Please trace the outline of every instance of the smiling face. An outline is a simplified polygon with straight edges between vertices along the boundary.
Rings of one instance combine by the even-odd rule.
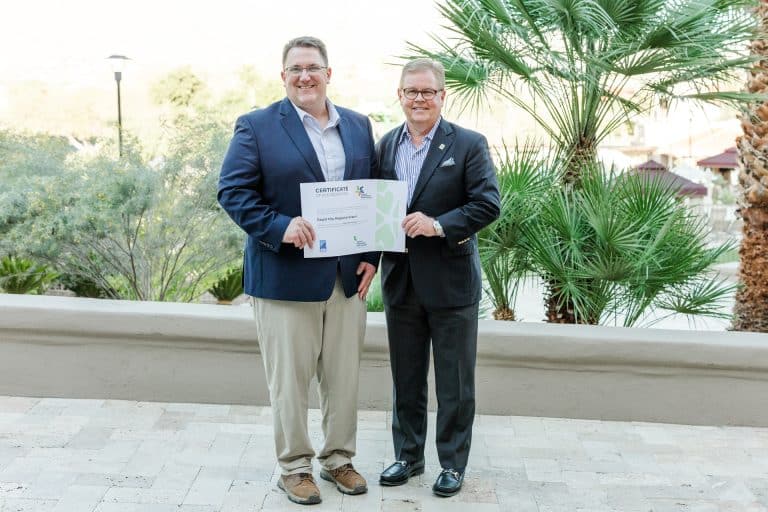
[[[301,109],[313,115],[325,109],[326,95],[326,90],[331,74],[331,69],[326,67],[326,64],[319,50],[313,47],[295,47],[288,50],[281,75],[288,98]],[[315,72],[306,71],[310,67],[323,68]],[[299,73],[287,71],[291,69],[304,69]]]
[[[427,69],[408,72],[403,76],[401,86],[397,93],[409,127],[420,133],[427,133],[439,119],[445,96],[445,92],[439,84],[437,79],[432,71]],[[415,99],[407,99],[402,91],[412,89],[421,91],[429,89],[439,91],[431,100],[425,100],[420,93]]]

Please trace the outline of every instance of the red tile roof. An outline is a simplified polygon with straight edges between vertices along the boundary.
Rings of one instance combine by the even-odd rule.
[[[738,155],[736,147],[732,147],[719,154],[697,161],[697,165],[701,167],[716,168],[728,168],[733,169],[738,167]]]
[[[703,185],[698,184],[672,172],[668,171],[664,165],[654,160],[650,160],[635,167],[638,174],[651,180],[658,180],[665,185],[670,185],[677,190],[678,195],[689,196],[707,196],[707,188]]]
[[[667,167],[660,163],[652,159],[651,159],[635,167],[635,169],[640,170],[667,170]]]

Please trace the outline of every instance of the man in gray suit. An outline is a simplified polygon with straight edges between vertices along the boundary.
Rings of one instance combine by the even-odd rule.
[[[454,496],[461,488],[469,454],[475,407],[474,374],[476,357],[478,308],[481,292],[481,277],[476,233],[499,217],[500,205],[496,176],[484,136],[441,119],[441,110],[445,97],[445,76],[442,64],[428,59],[416,59],[403,67],[398,96],[406,118],[405,123],[384,136],[376,148],[381,178],[405,181],[408,185],[408,211],[402,224],[407,236],[405,253],[384,253],[382,261],[382,284],[394,387],[393,441],[396,461],[380,475],[381,485],[401,485],[424,470],[424,448],[427,426],[427,380],[431,342],[433,352],[438,403],[436,444],[442,470],[432,489],[439,496]]]

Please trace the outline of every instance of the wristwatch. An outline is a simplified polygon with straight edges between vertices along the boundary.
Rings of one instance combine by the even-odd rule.
[[[438,237],[445,237],[445,234],[443,229],[441,225],[437,219],[433,219],[433,227]]]

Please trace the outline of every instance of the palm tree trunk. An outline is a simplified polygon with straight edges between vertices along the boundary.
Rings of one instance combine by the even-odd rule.
[[[743,235],[739,252],[740,260],[739,280],[742,288],[737,292],[732,329],[742,331],[768,332],[768,102],[751,105],[741,118],[744,135],[737,138],[741,167],[739,180],[744,192],[740,202],[739,212],[743,220]],[[768,40],[754,40],[751,46],[752,53],[761,57],[750,73],[747,85],[747,91],[764,94],[768,93]],[[756,9],[762,33],[768,34],[768,0],[761,0],[760,6]]]
[[[594,137],[581,136],[579,140],[574,146],[567,161],[562,185],[566,187],[578,187],[586,169],[593,169],[597,159],[597,152]],[[571,324],[588,324],[595,325],[599,324],[599,319],[591,319],[576,317],[575,306],[571,300],[560,298],[559,293],[559,286],[557,282],[547,281],[547,296],[545,300],[546,312],[546,321],[550,323]]]
[[[569,185],[578,185],[584,172],[585,168],[593,168],[597,160],[597,146],[594,137],[586,137],[582,136],[578,142],[574,145],[566,164],[566,171],[563,177],[564,184]]]
[[[545,300],[546,309],[546,320],[548,323],[571,324],[579,323],[575,313],[575,308],[572,302],[568,300],[563,301],[558,299],[556,293],[552,290],[555,285],[553,283],[549,283],[550,290]]]

